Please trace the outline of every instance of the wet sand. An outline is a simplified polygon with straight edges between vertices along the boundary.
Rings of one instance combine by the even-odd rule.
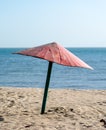
[[[61,89],[49,89],[48,98],[46,106],[46,110],[45,114],[41,115],[40,113],[41,109],[43,94],[43,89],[35,88],[14,88],[0,87],[0,130],[106,130],[106,90],[81,90]]]

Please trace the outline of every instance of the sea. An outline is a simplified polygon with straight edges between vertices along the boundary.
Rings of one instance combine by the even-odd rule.
[[[59,65],[55,63],[53,65],[50,83],[49,86],[51,88],[57,88],[80,89],[91,89],[106,90],[106,48],[66,48],[73,53],[92,67],[95,69],[91,70],[82,68],[74,67],[70,67]],[[48,61],[28,56],[18,55],[19,54],[14,54],[12,53],[17,52],[28,48],[0,48],[0,86],[3,87],[21,87],[21,88],[25,87],[30,88],[28,87],[35,88],[44,88],[45,86],[46,77],[48,68]]]

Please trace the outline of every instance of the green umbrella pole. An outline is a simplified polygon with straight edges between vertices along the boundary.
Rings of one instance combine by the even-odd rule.
[[[48,70],[46,80],[44,93],[42,105],[41,114],[44,114],[46,105],[46,103],[48,92],[49,85],[50,79],[51,74],[52,66],[53,63],[49,61]]]

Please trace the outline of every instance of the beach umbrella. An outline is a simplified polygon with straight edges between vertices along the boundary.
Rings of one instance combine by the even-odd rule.
[[[44,93],[43,98],[41,112],[42,115],[45,111],[46,103],[48,91],[50,79],[52,68],[53,63],[55,63],[66,66],[75,67],[81,67],[83,68],[94,69],[87,64],[72,53],[59,44],[55,42],[53,42],[48,44],[47,44],[36,47],[35,47],[28,49],[15,53],[15,54],[19,54],[23,55],[30,56],[43,59],[49,61],[48,68],[48,70],[46,80]]]

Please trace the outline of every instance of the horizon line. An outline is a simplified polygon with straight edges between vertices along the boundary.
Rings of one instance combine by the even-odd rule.
[[[62,47],[69,48],[106,48],[106,46],[64,46]],[[12,46],[10,47],[0,47],[1,48],[29,48],[38,47],[36,46],[28,47],[30,46],[24,47],[19,46],[21,47],[16,47]],[[39,46],[39,45],[38,44],[38,46]]]

